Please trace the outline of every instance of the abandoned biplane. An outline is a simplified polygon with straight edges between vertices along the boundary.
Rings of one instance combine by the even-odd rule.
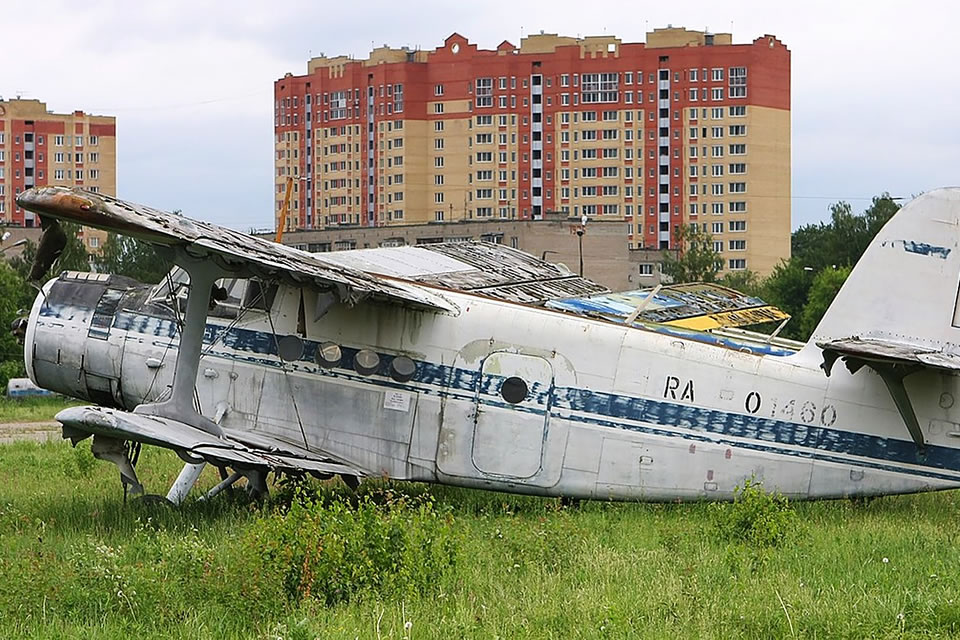
[[[488,244],[443,244],[314,255],[219,227],[79,190],[49,187],[29,189],[16,198],[19,206],[39,213],[49,230],[65,219],[138,237],[167,251],[177,266],[159,285],[147,286],[113,275],[66,272],[46,283],[23,324],[28,375],[42,387],[96,403],[59,412],[64,437],[75,442],[93,434],[92,452],[118,465],[125,488],[143,493],[134,466],[141,443],[171,448],[187,463],[166,497],[181,502],[207,463],[219,467],[223,480],[209,495],[244,477],[250,492],[264,493],[269,471],[345,477],[382,476],[548,496],[629,500],[730,500],[737,484],[752,475],[793,499],[915,492],[960,487],[960,308],[957,303],[960,272],[960,189],[938,190],[919,197],[896,214],[871,244],[807,345],[755,334],[736,327],[786,317],[762,302],[721,288],[701,285],[619,294],[519,251]]]

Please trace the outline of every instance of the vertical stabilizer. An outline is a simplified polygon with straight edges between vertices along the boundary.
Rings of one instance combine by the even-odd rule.
[[[810,344],[856,337],[863,339],[870,338],[925,347],[952,354],[960,354],[960,219],[960,188],[943,188],[924,194],[903,207],[879,232],[856,265],[811,337]]]

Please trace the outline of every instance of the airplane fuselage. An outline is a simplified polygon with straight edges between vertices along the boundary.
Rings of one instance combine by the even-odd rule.
[[[960,410],[956,377],[926,370],[906,381],[928,446],[919,452],[879,376],[869,370],[854,375],[839,365],[826,377],[818,350],[808,349],[787,357],[754,354],[594,319],[452,291],[436,290],[458,310],[449,313],[419,310],[387,303],[327,304],[315,289],[279,286],[270,312],[253,309],[208,319],[196,386],[201,413],[229,428],[250,429],[335,456],[369,472],[388,477],[543,495],[626,500],[731,499],[736,486],[752,475],[791,498],[822,498],[911,492],[960,486]],[[102,293],[82,297],[81,287],[101,285],[61,280],[50,282],[32,310],[27,338],[27,370],[39,386],[127,409],[161,398],[171,384],[178,342],[177,318],[173,308],[150,304],[148,290],[126,290],[104,307]],[[416,364],[412,378],[402,373],[398,356]]]

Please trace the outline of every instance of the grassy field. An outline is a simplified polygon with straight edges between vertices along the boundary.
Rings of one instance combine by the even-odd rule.
[[[52,420],[54,415],[61,409],[78,404],[78,402],[60,396],[46,397],[35,397],[15,399],[0,396],[0,423],[47,421]]]
[[[91,457],[88,441],[73,449],[66,442],[0,445],[0,637],[171,638],[591,638],[960,637],[959,493],[954,492],[856,502],[805,503],[783,510],[770,503],[726,506],[585,503],[565,508],[556,501],[418,485],[368,483],[353,497],[338,483],[277,487],[270,502],[255,506],[234,495],[209,503],[192,501],[177,509],[123,502],[116,469]],[[148,488],[163,494],[182,464],[171,453],[146,447],[137,469]],[[737,537],[736,525],[748,519],[762,532],[788,525],[775,547]],[[204,472],[205,487],[217,481],[214,473]]]

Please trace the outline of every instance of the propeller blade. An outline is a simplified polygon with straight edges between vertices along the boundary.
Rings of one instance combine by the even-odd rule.
[[[38,246],[35,258],[29,276],[29,280],[35,282],[40,281],[61,254],[66,245],[67,238],[58,220],[40,215],[40,220],[43,231]]]

